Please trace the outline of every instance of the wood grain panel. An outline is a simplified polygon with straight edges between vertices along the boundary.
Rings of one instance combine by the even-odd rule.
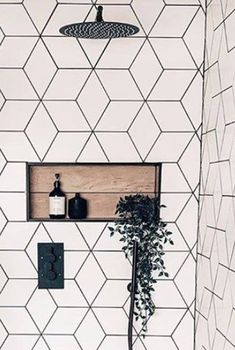
[[[62,188],[64,192],[69,192],[73,193],[78,192],[99,192],[112,193],[116,192],[121,193],[131,192],[135,193],[140,192],[153,192],[155,185],[155,166],[118,166],[92,165],[80,165],[68,166],[32,166],[30,172],[30,192],[41,192],[48,193],[52,190],[54,179],[54,173],[60,173],[61,177]]]
[[[116,205],[120,198],[120,194],[101,194],[81,193],[81,196],[87,200],[88,208],[88,214],[87,218],[98,219],[111,219],[115,217]],[[49,199],[47,194],[43,193],[32,193],[31,196],[31,218],[35,219],[40,218],[48,218],[49,208]],[[73,197],[73,193],[66,196],[68,200]],[[154,194],[149,194],[150,196],[154,196]]]

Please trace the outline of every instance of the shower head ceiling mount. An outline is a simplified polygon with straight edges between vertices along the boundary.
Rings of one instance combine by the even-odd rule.
[[[59,29],[60,33],[67,36],[80,38],[93,39],[107,39],[124,37],[128,37],[135,34],[139,32],[139,28],[136,26],[131,24],[116,22],[108,22],[103,20],[102,14],[103,8],[102,6],[98,6],[97,11],[96,21],[92,22],[85,22],[69,24],[64,26]]]

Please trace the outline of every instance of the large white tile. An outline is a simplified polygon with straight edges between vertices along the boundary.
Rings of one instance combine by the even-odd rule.
[[[22,279],[20,280],[12,279],[7,282],[7,283],[4,288],[1,292],[0,299],[0,307],[18,307],[25,306],[37,285],[37,281],[35,280],[30,280]]]
[[[64,273],[65,279],[71,279],[75,278],[76,275],[84,262],[88,255],[88,252],[84,252],[78,251],[80,252],[72,251],[66,251],[64,254],[65,264],[64,269],[65,269]]]
[[[18,350],[27,350],[36,349],[36,347],[34,347],[35,343],[37,342],[38,336],[34,335],[9,335],[8,337],[1,348],[3,350],[9,350],[13,349]]]
[[[122,252],[101,252],[95,251],[95,255],[99,263],[108,279],[129,279],[131,276],[131,266],[129,262],[125,257],[124,253]],[[116,261],[118,261],[118,264],[116,264]],[[109,238],[112,239],[116,239],[114,238]]]
[[[25,193],[10,193],[4,192],[6,193],[0,193],[0,206],[2,209],[8,220],[13,221],[25,221],[26,219],[26,197]]]
[[[178,347],[183,350],[193,350],[194,345],[192,341],[192,340],[194,336],[194,321],[189,311],[188,311],[178,326],[173,335],[173,339],[174,339]]]
[[[46,336],[46,334],[54,334],[69,335],[73,335],[77,328],[87,311],[87,309],[83,308],[58,308],[55,313],[51,319],[44,332]],[[67,319],[69,319],[69,322],[63,322]]]
[[[149,32],[159,15],[164,7],[164,3],[162,0],[158,1],[152,0],[148,0],[144,4],[142,0],[133,0],[132,5],[141,23],[141,24],[146,32],[147,33]]]
[[[98,141],[97,137],[93,134],[91,134],[85,146],[79,155],[78,159],[77,157],[77,162],[92,162],[96,163],[99,162],[104,163],[108,161],[107,157],[104,152],[102,148],[102,147]]]
[[[0,254],[0,263],[4,269],[6,273],[9,278],[37,278],[37,273],[31,262],[28,257],[24,251],[1,251]]]
[[[31,334],[36,335],[34,334],[39,334],[39,331],[31,318],[25,308],[2,308],[0,309],[1,317],[2,321],[6,327],[9,333],[18,334],[25,334],[29,335]]]
[[[7,163],[6,166],[1,174],[0,179],[0,191],[9,191],[13,192],[14,191],[18,192],[19,191],[23,192],[25,191],[26,181],[25,177],[26,175],[26,168],[24,163]]]
[[[182,318],[186,310],[184,309],[159,309],[157,308],[154,315],[152,316],[148,322],[148,334],[151,335],[166,336],[170,336],[174,330],[175,328]]]
[[[8,161],[38,161],[38,158],[36,154],[26,136],[23,132],[17,132],[13,133],[7,132],[1,132],[0,144],[0,148],[3,150],[4,154]]]
[[[97,222],[91,223],[93,222],[88,223],[84,223],[80,222],[81,223],[77,223],[77,225],[90,249],[92,249],[99,238],[102,234],[107,225],[106,223],[101,223]]]
[[[83,307],[87,306],[87,303],[78,286],[74,280],[65,280],[64,289],[52,290],[51,293],[56,303],[59,307]]]
[[[41,32],[48,20],[56,5],[56,1],[54,0],[49,0],[43,3],[43,7],[41,4],[41,7],[37,1],[38,0],[24,0],[24,5],[33,21],[34,24],[39,32]]]
[[[123,309],[121,308],[96,308],[95,307],[94,312],[104,330],[107,335],[127,335],[127,329],[128,319]]]
[[[37,99],[37,95],[35,92],[26,75],[22,69],[1,69],[0,74],[1,85],[1,89],[4,95],[7,99],[28,100],[33,100]]]
[[[129,294],[127,290],[127,281],[115,280],[107,280],[105,284],[102,288],[95,300],[93,304],[96,307],[122,307],[125,303],[128,298]]]
[[[76,341],[74,337],[75,336],[66,336],[56,335],[58,336],[53,335],[49,335],[44,337],[51,350],[62,350],[66,349],[75,350],[80,350],[80,346],[79,345]]]

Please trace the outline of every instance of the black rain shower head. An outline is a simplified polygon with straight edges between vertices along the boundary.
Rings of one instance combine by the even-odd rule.
[[[82,38],[97,39],[107,39],[112,38],[127,37],[135,34],[139,32],[139,28],[133,25],[124,23],[114,22],[109,22],[103,21],[102,14],[103,6],[98,6],[97,12],[96,21],[92,22],[86,22],[69,24],[64,26],[59,29],[60,33],[67,36]]]

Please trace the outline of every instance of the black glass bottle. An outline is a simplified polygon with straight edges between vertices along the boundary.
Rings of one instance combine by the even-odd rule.
[[[86,218],[87,214],[87,201],[83,198],[81,198],[79,193],[76,193],[74,198],[71,198],[69,201],[69,205],[68,212],[69,218],[74,219],[81,219]]]
[[[66,214],[66,200],[64,192],[61,190],[60,185],[60,176],[59,174],[55,174],[56,181],[54,183],[54,189],[50,192],[49,197],[49,217],[52,219],[61,219],[65,218]]]

